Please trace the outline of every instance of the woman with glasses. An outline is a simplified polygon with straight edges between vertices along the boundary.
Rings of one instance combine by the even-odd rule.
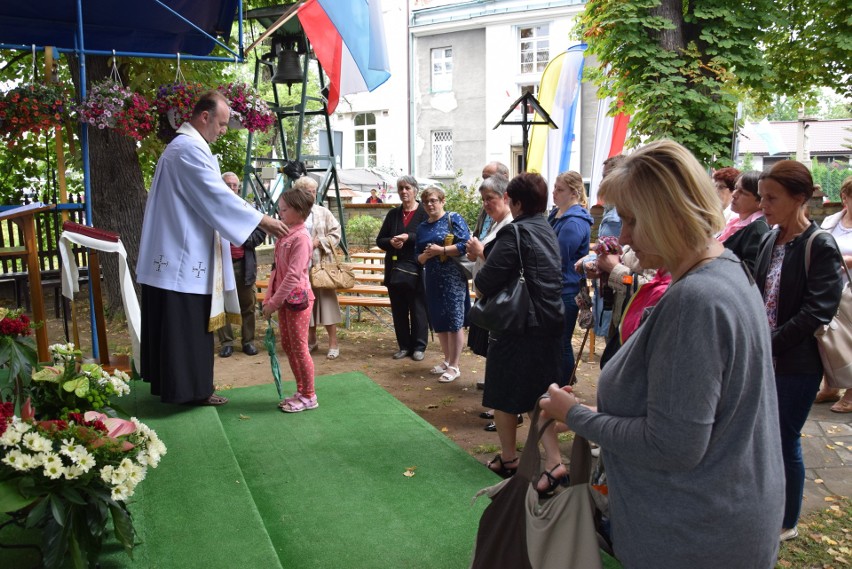
[[[391,210],[387,215],[376,239],[376,245],[386,252],[384,283],[388,290],[395,333],[398,344],[398,351],[391,357],[398,360],[409,356],[415,361],[423,360],[428,337],[428,321],[426,311],[426,302],[420,267],[415,257],[415,242],[417,229],[428,217],[422,205],[417,201],[418,183],[414,177],[406,175],[399,178],[397,184],[401,205]]]
[[[418,226],[416,234],[416,250],[418,262],[424,266],[424,279],[429,320],[439,339],[444,357],[443,362],[432,368],[430,373],[440,376],[438,381],[442,383],[452,382],[460,376],[459,360],[464,344],[463,328],[470,305],[470,300],[467,277],[457,263],[451,259],[466,254],[466,244],[470,236],[470,231],[462,216],[457,213],[444,211],[445,197],[443,190],[431,185],[421,193],[421,201],[429,218]]]

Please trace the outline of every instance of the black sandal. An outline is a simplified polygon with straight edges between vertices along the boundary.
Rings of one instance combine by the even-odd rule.
[[[508,464],[516,463],[519,461],[519,457],[506,461],[503,460],[500,454],[497,454],[492,460],[487,463],[487,467],[493,472],[505,479],[514,475],[517,471],[517,466],[513,467],[507,467]],[[499,462],[499,470],[492,468],[492,465]]]
[[[553,476],[553,472],[564,464],[558,464],[548,471],[541,472],[548,480],[549,483],[547,488],[543,490],[538,489],[538,481],[536,484],[536,490],[538,493],[540,498],[547,498],[552,497],[559,486],[569,486],[570,482],[567,472],[562,476],[558,478]]]

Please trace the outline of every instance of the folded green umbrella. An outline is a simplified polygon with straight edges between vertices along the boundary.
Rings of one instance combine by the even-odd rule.
[[[267,328],[264,342],[270,357],[270,364],[273,377],[280,399],[284,397],[279,364],[276,354],[276,346],[275,327],[277,323],[272,321],[270,317],[267,321]]]

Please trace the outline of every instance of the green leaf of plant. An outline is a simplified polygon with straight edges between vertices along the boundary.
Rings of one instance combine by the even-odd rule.
[[[18,487],[18,481],[21,479],[13,479],[0,482],[0,512],[14,512],[26,507],[36,501],[37,497],[26,497],[21,494]]]
[[[67,513],[67,508],[62,502],[61,498],[54,494],[51,494],[49,498],[52,513],[53,517],[60,526],[65,526],[65,522]]]
[[[115,532],[115,536],[124,547],[128,555],[132,557],[132,550],[134,546],[135,532],[130,514],[124,506],[115,504],[110,506]]]

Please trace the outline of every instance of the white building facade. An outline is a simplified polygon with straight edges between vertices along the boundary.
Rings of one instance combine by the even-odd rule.
[[[511,104],[526,90],[537,95],[542,72],[552,58],[577,42],[570,33],[585,4],[579,0],[481,0],[459,1],[435,0],[382,0],[392,77],[375,91],[342,98],[331,124],[341,147],[335,149],[341,168],[373,167],[397,175],[406,173],[450,183],[458,173],[463,184],[474,183],[486,163],[496,160],[508,165],[512,174],[520,171],[522,127],[509,125],[494,128]],[[596,91],[590,83],[583,83],[575,130],[573,167],[587,178],[591,173],[597,103]],[[520,119],[519,112],[509,118]]]

